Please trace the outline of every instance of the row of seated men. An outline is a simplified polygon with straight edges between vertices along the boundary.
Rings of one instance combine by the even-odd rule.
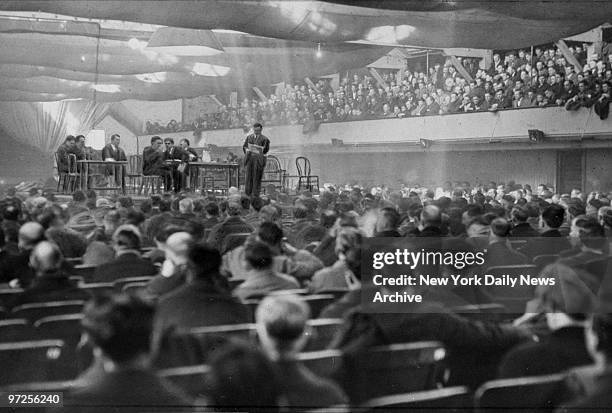
[[[164,335],[172,329],[249,322],[246,309],[236,298],[260,297],[275,291],[305,286],[313,291],[346,290],[341,298],[322,311],[321,316],[344,318],[346,326],[333,345],[346,351],[362,351],[375,345],[438,339],[453,357],[449,384],[479,384],[475,379],[546,374],[593,362],[583,339],[586,322],[598,306],[605,306],[606,270],[598,278],[584,269],[580,258],[595,254],[602,258],[608,255],[605,228],[594,218],[580,215],[572,219],[571,231],[576,250],[567,253],[546,270],[560,282],[537,290],[527,312],[543,315],[526,317],[515,325],[473,321],[429,302],[422,310],[407,314],[371,314],[361,308],[361,244],[367,230],[366,216],[375,217],[374,234],[380,237],[400,235],[401,215],[394,207],[383,202],[363,209],[340,196],[322,210],[318,202],[309,196],[296,200],[292,225],[283,224],[278,207],[260,199],[249,201],[240,195],[218,205],[214,202],[203,203],[203,210],[194,211],[193,199],[177,200],[178,210],[173,214],[162,199],[156,200],[156,212],[146,204],[139,217],[124,198],[117,210],[105,208],[102,201],[98,207],[104,211],[101,226],[92,231],[86,253],[99,257],[109,252],[117,257],[108,256],[95,270],[93,280],[99,281],[105,272],[117,277],[154,274],[155,252],[147,260],[139,256],[141,226],[146,237],[151,235],[162,258],[162,268],[146,287],[146,298],[157,297],[156,312],[153,322],[153,347],[163,342]],[[28,222],[20,223],[26,213],[14,215],[18,203],[11,199],[4,215],[3,229],[17,228],[17,243],[21,250],[6,259],[11,269],[21,260],[23,272],[1,273],[9,285],[28,287],[4,305],[10,307],[32,300],[67,299],[85,290],[67,282],[61,258],[68,252],[70,230],[66,228],[65,211],[33,200],[27,209]],[[494,202],[464,208],[465,217],[448,206],[439,201],[425,202],[406,233],[418,238],[446,234],[452,229],[454,237],[441,237],[442,242],[480,243],[486,231],[489,246],[499,244],[508,250],[499,259],[525,257],[511,249],[508,236],[520,223],[511,228],[507,218],[521,211],[519,203],[506,210],[498,208]],[[542,203],[539,215],[547,243],[537,236],[527,242],[527,251],[559,242],[570,249],[571,244],[558,230],[565,222],[566,210],[562,205]],[[253,232],[244,245],[231,249],[222,242],[232,234],[242,234]],[[138,269],[122,272],[127,257],[152,270],[147,274]],[[246,279],[231,294],[227,287],[228,277]],[[454,304],[483,303],[458,294]],[[283,242],[283,225],[293,245],[308,246],[311,251]],[[198,244],[204,237],[220,251]],[[463,236],[458,228],[461,218],[467,219]],[[468,236],[468,231],[477,224],[477,236]],[[487,365],[488,371],[477,375],[478,367]],[[62,282],[41,288],[49,280]],[[351,377],[338,380],[344,387]],[[73,213],[77,213],[78,205],[71,205]],[[227,216],[220,219],[219,209]],[[197,217],[203,211],[207,218]],[[212,225],[206,236],[206,225]],[[545,252],[562,253],[559,249]],[[452,216],[460,218],[452,224]],[[597,394],[598,384],[592,389]]]

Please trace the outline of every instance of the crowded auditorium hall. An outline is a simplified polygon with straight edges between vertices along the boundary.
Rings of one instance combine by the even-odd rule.
[[[0,1],[0,407],[13,411],[153,413],[196,412],[612,412],[612,121],[609,116],[612,88],[612,1],[442,1],[108,0]]]

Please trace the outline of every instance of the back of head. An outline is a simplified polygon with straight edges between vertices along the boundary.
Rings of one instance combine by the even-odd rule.
[[[516,223],[526,223],[529,217],[529,214],[526,207],[520,206],[515,206],[511,211],[511,216],[512,220]]]
[[[362,243],[364,238],[363,234],[359,229],[351,227],[341,227],[337,233],[335,243],[335,251],[338,256],[344,258],[349,266],[354,272],[355,276],[360,277],[361,249]]]
[[[600,249],[604,248],[606,242],[605,233],[604,227],[598,222],[596,218],[592,217],[585,217],[585,220],[578,225],[579,235],[580,239],[583,245],[589,248],[596,249]]]
[[[188,252],[188,264],[191,273],[195,279],[210,280],[212,276],[218,274],[222,260],[220,253],[217,249],[205,243],[199,243],[192,245]]]
[[[592,312],[596,306],[596,296],[594,292],[597,288],[598,283],[596,279],[585,271],[578,269],[569,267],[560,263],[555,263],[546,267],[542,270],[541,277],[551,277],[556,279],[555,285],[542,285],[537,287],[535,295],[539,298],[547,313],[563,313],[578,321],[582,321],[586,320],[588,314]]]
[[[542,211],[541,216],[542,219],[547,226],[554,229],[558,228],[562,225],[564,221],[565,211],[562,207],[556,204],[553,204],[548,206]]]
[[[113,235],[113,241],[115,246],[120,249],[139,250],[141,245],[141,241],[142,237],[137,227],[129,224],[119,226]]]
[[[178,257],[182,257],[186,259],[189,251],[193,244],[193,237],[189,233],[181,231],[182,232],[176,232],[169,236],[166,241],[166,248],[167,252],[174,255]]]
[[[214,202],[210,202],[204,207],[205,213],[213,217],[215,217],[219,216],[219,206]]]
[[[441,223],[441,213],[440,208],[434,205],[428,205],[423,208],[421,215],[421,222],[424,227],[440,227]]]
[[[105,355],[115,362],[120,363],[128,362],[142,355],[147,355],[150,351],[151,345],[150,341],[154,312],[154,307],[139,298],[124,294],[98,295],[86,304],[83,313],[82,327],[91,339],[94,345],[100,348]]]
[[[245,258],[248,264],[253,268],[257,270],[262,270],[271,268],[273,263],[273,253],[269,246],[262,242],[254,241],[256,242],[248,243],[245,247]]]
[[[310,317],[310,310],[307,304],[300,297],[293,295],[272,295],[263,299],[256,310],[256,322],[264,343],[264,347],[271,346],[272,352],[281,357],[287,352],[294,350],[294,344],[303,336],[307,322]]]
[[[300,219],[307,218],[308,214],[308,211],[306,207],[302,205],[299,205],[293,209],[293,215],[295,219]]]
[[[254,197],[251,201],[251,205],[254,210],[254,211],[259,212],[262,208],[264,206],[264,202],[262,198],[260,197]]]
[[[30,256],[30,265],[35,270],[38,275],[42,275],[54,272],[60,269],[63,261],[63,257],[58,246],[48,241],[41,241],[33,249]]]
[[[265,205],[267,206],[263,206],[259,212],[262,221],[267,222],[272,222],[276,221],[280,219],[281,215],[278,210],[278,209],[271,205]]]
[[[385,231],[395,230],[398,228],[400,221],[400,216],[398,212],[394,209],[389,207],[385,207],[380,210],[377,218],[376,229],[378,232]]]
[[[79,202],[77,203],[85,202],[86,198],[86,196],[84,192],[80,190],[78,190],[73,193],[72,198],[74,202]]]
[[[19,244],[20,248],[28,249],[31,248],[43,239],[44,235],[44,229],[42,225],[36,222],[27,222],[20,227],[19,232]]]
[[[261,351],[248,345],[240,343],[231,343],[222,347],[217,351],[213,353],[209,361],[211,371],[206,392],[213,406],[234,407],[240,410],[252,408],[260,406],[270,412],[278,411],[277,407],[280,396],[279,387],[275,372],[274,367]]]
[[[241,195],[239,200],[241,208],[247,210],[249,209],[251,204],[251,200],[249,196],[245,195]]]
[[[508,237],[511,227],[510,223],[504,218],[496,218],[491,221],[490,225],[491,233],[497,237],[504,238]]]
[[[189,214],[193,213],[193,200],[190,198],[185,198],[179,201],[179,212],[182,214]]]
[[[276,224],[272,222],[263,222],[260,226],[257,231],[257,235],[260,241],[261,241],[272,247],[280,245],[283,237],[283,232],[281,228]]]

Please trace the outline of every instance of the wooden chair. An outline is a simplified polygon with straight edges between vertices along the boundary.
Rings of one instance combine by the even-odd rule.
[[[8,319],[6,320],[0,320],[0,342],[4,343],[9,342],[28,341],[34,339],[35,335],[35,332],[28,320],[24,319]]]
[[[554,262],[559,258],[559,254],[547,254],[545,255],[539,255],[534,257],[533,260],[534,265],[540,270],[544,268],[545,266]]]
[[[449,413],[452,412],[468,412],[472,402],[469,388],[464,386],[451,387],[439,389],[386,396],[370,400],[361,406],[360,411],[366,413],[374,411],[409,411],[428,412],[441,411]]]
[[[552,412],[562,400],[564,374],[550,375],[497,380],[489,381],[480,386],[475,393],[475,408],[477,412],[481,412],[497,409],[507,412]]]
[[[446,350],[440,342],[424,342],[406,343],[375,347],[356,354],[345,354],[343,371],[345,375],[346,390],[353,404],[362,403],[370,399],[386,395],[434,389],[441,380],[444,370],[442,363],[446,358]]]
[[[34,327],[36,330],[36,334],[39,339],[55,339],[63,341],[72,348],[75,348],[79,342],[81,337],[81,322],[83,318],[83,314],[68,314],[66,315],[52,316],[41,318],[34,323]]]
[[[333,378],[340,369],[343,362],[343,356],[341,351],[337,350],[324,350],[322,351],[317,351],[300,353],[297,358],[310,370],[318,376],[329,378]]]
[[[113,283],[86,283],[80,285],[79,288],[88,291],[92,296],[95,295],[104,294],[108,293],[109,294],[114,292],[114,287]]]
[[[514,287],[506,285],[495,285],[486,287],[488,292],[494,302],[504,305],[508,311],[513,314],[521,314],[524,312],[526,303],[533,298],[535,290],[535,286],[527,285],[518,282]],[[533,277],[538,277],[538,271],[536,265],[513,265],[511,266],[496,266],[487,268],[484,274],[490,274],[497,278],[507,274],[513,277],[519,277],[522,275],[530,275]]]
[[[113,282],[113,286],[116,292],[120,292],[125,285],[131,284],[138,283],[142,285],[146,285],[154,276],[135,276],[133,277],[127,277],[118,279]]]
[[[343,325],[343,319],[313,319],[308,321],[308,326],[310,327],[310,331],[307,344],[303,351],[307,352],[325,350],[331,342],[332,340]]]
[[[12,300],[16,295],[22,293],[24,289],[16,288],[2,288],[4,289],[0,289],[0,305],[6,304],[7,302]]]
[[[33,341],[4,343],[0,344],[0,364],[4,372],[0,376],[0,385],[4,385],[40,381],[69,380],[74,378],[76,374],[75,369],[71,367],[64,354],[65,350],[65,343],[60,340],[43,340],[39,341]]]
[[[80,265],[76,265],[71,269],[70,270],[70,275],[83,277],[82,278],[86,281],[85,282],[92,279],[94,273],[97,267],[98,266],[92,265],[86,265],[82,264]]]
[[[311,165],[309,159],[302,156],[298,156],[295,161],[298,174],[298,181],[297,190],[304,188],[312,192],[315,185],[316,185],[316,192],[319,193],[319,179],[318,175],[311,175]]]
[[[142,175],[143,165],[143,159],[141,155],[131,155],[128,159],[128,169],[126,173],[127,189],[133,189],[133,193],[137,193],[141,186],[140,182],[142,179],[143,173]]]
[[[277,189],[282,191],[285,187],[285,179],[286,171],[283,169],[279,160],[276,156],[268,154],[265,167],[263,174],[261,184],[264,189],[268,184],[272,184]]]
[[[85,302],[81,300],[68,300],[66,301],[57,301],[37,303],[30,303],[21,305],[13,308],[11,312],[11,317],[16,318],[22,318],[27,319],[34,323],[36,321],[42,318],[57,315],[74,314],[81,313]]]

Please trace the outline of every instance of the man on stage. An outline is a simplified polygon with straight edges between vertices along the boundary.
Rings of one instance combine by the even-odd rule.
[[[177,194],[181,191],[183,186],[184,172],[187,166],[187,162],[189,161],[189,154],[180,147],[175,146],[173,138],[165,138],[164,141],[165,146],[164,159],[170,166],[171,175],[166,178],[166,188],[170,188],[170,183],[174,184],[174,190]]]
[[[253,126],[254,133],[247,136],[244,143],[243,148],[245,155],[245,173],[246,177],[245,190],[246,195],[254,197],[259,196],[262,178],[266,162],[266,155],[269,150],[270,140],[265,136],[261,134],[263,128],[260,123],[255,123]]]
[[[110,139],[110,143],[105,146],[102,150],[102,159],[105,161],[127,161],[126,155],[123,149],[119,147],[120,141],[120,134],[113,134]],[[125,166],[115,166],[117,167],[107,166],[105,174],[109,182],[109,186],[112,185],[112,181],[109,176],[115,175],[115,184],[122,187],[124,183],[119,180],[119,168],[122,168],[121,176],[123,181],[125,176]]]

